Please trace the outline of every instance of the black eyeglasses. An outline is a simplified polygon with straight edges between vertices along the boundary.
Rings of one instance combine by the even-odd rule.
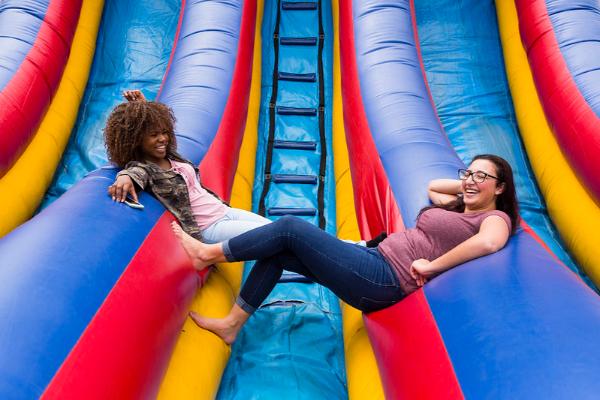
[[[481,171],[473,171],[466,169],[459,169],[458,171],[458,175],[459,179],[464,180],[468,180],[468,178],[472,176],[474,182],[478,183],[482,183],[489,177],[494,179],[499,180],[499,178],[488,173]]]

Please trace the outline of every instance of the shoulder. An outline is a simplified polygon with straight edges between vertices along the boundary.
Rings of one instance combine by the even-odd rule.
[[[138,167],[145,168],[147,167],[147,163],[142,162],[135,160],[129,162],[125,165],[124,169],[128,169]]]
[[[155,164],[148,162],[144,162],[135,160],[137,161],[131,161],[125,165],[125,168],[119,173],[126,173],[131,176],[135,176],[139,178],[150,179],[150,180],[161,173],[161,169]]]
[[[486,212],[483,214],[481,223],[493,221],[494,220],[500,222],[500,221],[504,221],[508,227],[508,231],[511,232],[512,230],[512,225],[510,217],[504,212],[500,210],[493,210]]]
[[[152,173],[157,171],[161,169],[154,163],[134,160],[126,164],[124,169],[129,171],[136,170],[143,170],[149,173]]]
[[[136,175],[151,174],[151,169],[148,163],[141,162],[136,160],[127,163],[123,169],[119,174],[125,173],[129,175],[133,174]]]

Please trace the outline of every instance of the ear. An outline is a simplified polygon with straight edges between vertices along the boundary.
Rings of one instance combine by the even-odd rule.
[[[504,192],[505,188],[505,182],[498,184],[495,190],[495,194],[498,195],[499,195]]]

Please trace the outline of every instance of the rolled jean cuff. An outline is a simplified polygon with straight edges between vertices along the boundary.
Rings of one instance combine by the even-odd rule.
[[[257,309],[253,306],[249,304],[240,296],[238,296],[236,300],[236,304],[244,311],[249,314],[253,314],[256,310]]]
[[[228,262],[232,262],[236,261],[231,252],[229,245],[229,240],[225,240],[227,241],[222,242],[222,250],[225,257]]]

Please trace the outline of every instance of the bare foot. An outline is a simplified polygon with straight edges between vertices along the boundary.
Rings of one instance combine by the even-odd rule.
[[[189,314],[191,318],[198,326],[211,332],[218,336],[226,343],[230,345],[234,342],[242,325],[234,322],[231,322],[226,318],[221,319],[204,317],[192,311]]]
[[[202,270],[214,262],[211,258],[206,248],[207,245],[195,239],[185,232],[183,230],[177,222],[173,221],[171,224],[172,230],[175,235],[179,240],[188,255],[192,261],[193,266],[198,270]]]

